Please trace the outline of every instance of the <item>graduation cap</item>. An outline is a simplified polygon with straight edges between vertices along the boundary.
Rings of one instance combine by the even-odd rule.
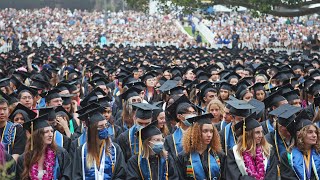
[[[153,72],[149,72],[147,73],[141,77],[141,81],[144,82],[148,79],[155,78],[157,75]]]
[[[320,93],[318,94],[314,97],[314,105],[317,107],[319,107],[320,103]]]
[[[308,89],[308,93],[312,95],[315,95],[319,93],[320,91],[320,80],[316,80]]]
[[[74,94],[62,94],[64,95],[60,95],[63,101],[63,105],[68,105],[72,103],[72,96],[73,98]]]
[[[220,79],[223,79],[229,81],[233,78],[241,79],[241,76],[234,72],[231,72],[225,75],[225,76]]]
[[[146,103],[135,103],[131,105],[136,108],[136,115],[135,113],[136,118],[143,119],[148,119],[152,118],[152,117],[153,110],[159,109],[159,107]]]
[[[290,126],[289,125],[295,118],[296,116],[294,115],[302,109],[303,108],[299,107],[293,106],[289,104],[285,104],[270,112],[268,113],[271,115],[278,117],[278,123],[283,126],[286,127]]]
[[[189,100],[187,96],[183,95],[181,96],[169,106],[166,108],[166,112],[167,111],[169,112],[171,117],[175,119],[177,119],[177,106],[178,108],[179,104],[184,103],[192,104]]]
[[[31,78],[32,82],[30,86],[31,88],[31,86],[34,87],[41,89],[45,89],[45,88],[50,86],[50,84],[46,81],[39,78]]]
[[[19,94],[24,91],[27,91],[28,92],[34,97],[39,94],[38,93],[36,90],[35,90],[29,87],[24,85],[23,83],[17,90],[17,94]]]
[[[293,121],[293,125],[291,127],[289,131],[291,135],[291,136],[296,137],[296,133],[302,129],[303,128],[309,125],[311,125],[314,123],[310,120],[310,116],[309,118],[308,114],[304,108],[296,117]]]
[[[48,119],[48,114],[45,114],[43,115],[31,120],[24,123],[23,124],[23,128],[31,133],[31,150],[33,150],[33,140],[32,135],[35,130],[41,129],[46,127],[50,127],[50,126],[47,121]]]
[[[9,117],[9,119],[13,121],[15,116],[20,113],[21,114],[23,115],[25,123],[26,122],[31,120],[29,119],[34,119],[37,115],[37,113],[36,113],[23,105],[20,103],[18,103],[18,104],[15,108],[11,113]]]
[[[279,94],[279,91],[274,91],[276,92],[271,93],[268,97],[263,100],[264,103],[266,108],[269,108],[276,105],[277,103],[281,101],[286,100],[284,97]]]
[[[97,87],[89,93],[80,103],[80,106],[84,107],[85,106],[88,104],[90,104],[90,102],[97,101],[98,99],[98,95],[100,94],[104,96],[107,94],[101,89],[102,88]]]
[[[48,114],[47,120],[51,121],[54,120],[55,120],[56,116],[55,114],[54,107],[47,107],[43,108],[35,109],[39,111],[39,116],[44,116],[42,115]]]
[[[197,79],[200,81],[208,81],[211,76],[212,75],[206,72],[202,72],[198,74]]]
[[[4,78],[0,79],[0,87],[6,87],[10,85],[10,78]]]
[[[98,107],[93,106],[89,106],[85,112],[81,114],[78,118],[83,121],[85,121],[87,125],[91,125],[89,124],[105,120],[106,119],[104,115],[103,114],[104,108],[100,106]]]
[[[230,111],[231,114],[238,116],[245,117],[249,115],[251,109],[252,109],[256,108],[247,102],[243,100],[239,100],[235,98],[234,99],[226,101],[226,103],[230,105],[231,106]]]
[[[3,98],[7,100],[9,104],[10,105],[15,104],[13,103],[19,102],[17,98],[15,96],[11,95],[11,96],[6,94],[2,91],[0,89],[0,98]]]
[[[55,112],[56,116],[58,116],[62,114],[62,115],[67,116],[68,116],[68,117],[70,121],[73,117],[70,113],[65,110],[66,109],[61,106],[57,106],[59,107],[56,107]]]
[[[256,119],[256,113],[253,113],[248,116],[242,121],[238,122],[235,126],[236,131],[240,130],[242,127],[242,146],[245,150],[246,148],[246,131],[249,131],[261,126],[261,125]]]
[[[211,119],[215,117],[211,114],[213,113],[209,113],[201,115],[186,119],[190,124],[194,124],[197,123],[201,125],[204,124],[212,124],[212,120]]]
[[[142,141],[143,142],[153,136],[158,135],[163,133],[158,129],[157,125],[158,121],[154,121],[152,122],[148,125],[141,129],[140,132],[137,132],[138,135],[139,133]]]
[[[227,82],[222,82],[220,85],[219,89],[224,89],[230,91],[234,90],[232,89],[232,85]]]
[[[75,112],[78,113],[80,115],[82,115],[92,109],[94,109],[102,106],[98,105],[100,104],[94,103],[90,103],[92,104],[89,104],[83,107],[77,111]]]
[[[10,79],[10,83],[11,82],[17,87],[15,88],[20,88],[18,87],[22,84],[20,80],[18,80],[13,74]]]
[[[299,99],[299,90],[293,90],[288,92],[284,94],[283,95],[284,98],[285,96],[285,100],[286,98],[288,102],[298,99]]]
[[[93,87],[102,86],[100,85],[105,85],[105,86],[109,83],[107,79],[100,77],[100,78],[93,80],[89,82],[91,86],[92,85]]]
[[[139,94],[141,91],[140,89],[133,87],[130,88],[120,95],[119,97],[124,100],[128,100],[130,98],[135,96],[139,96]]]
[[[177,87],[178,81],[171,80],[167,80],[164,84],[160,86],[158,90],[162,92],[168,92],[168,94],[170,94],[170,90],[176,87]]]
[[[212,85],[213,84],[209,82],[203,87],[201,87],[201,88],[198,95],[200,96],[198,97],[205,97],[205,95],[209,92],[214,91],[212,92],[217,92],[217,89]]]
[[[251,99],[248,103],[253,106],[255,107],[254,112],[256,113],[257,119],[261,118],[264,112],[265,108],[265,104],[262,102],[256,99]]]
[[[240,86],[237,86],[237,90],[235,94],[236,98],[241,99],[243,99],[243,96],[247,93],[249,89],[247,85],[241,85],[240,83]]]
[[[258,83],[260,82],[256,83],[250,87],[251,90],[252,88],[254,92],[256,92],[260,90],[266,91],[265,90],[264,86],[268,83]]]
[[[281,80],[282,81],[290,79],[289,78],[287,75],[288,72],[286,71],[280,71],[276,73],[272,78],[273,79]]]
[[[58,93],[61,92],[57,89],[53,89],[48,91],[44,93],[43,92],[41,96],[45,98],[46,102],[49,102],[53,99],[57,98],[61,98],[61,95]]]

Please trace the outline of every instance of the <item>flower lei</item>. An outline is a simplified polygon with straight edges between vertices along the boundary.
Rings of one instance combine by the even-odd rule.
[[[52,180],[53,178],[53,169],[55,162],[55,152],[48,146],[45,151],[44,167],[45,173],[43,176],[42,180]],[[31,180],[38,180],[38,163],[36,163],[31,166],[30,175]]]
[[[257,180],[263,180],[265,175],[264,166],[264,162],[263,164],[264,158],[262,153],[262,149],[260,146],[256,148],[256,158],[254,159],[249,151],[245,151],[242,153],[244,161],[244,163],[246,167],[246,172],[247,172],[249,176],[253,177]]]

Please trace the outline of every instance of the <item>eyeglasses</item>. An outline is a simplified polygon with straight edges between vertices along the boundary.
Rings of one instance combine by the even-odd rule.
[[[97,129],[97,130],[101,130],[105,128],[108,128],[110,124],[108,123],[100,125],[99,125]]]
[[[30,99],[30,100],[34,98],[31,96],[22,96],[21,99],[26,100],[26,99]]]

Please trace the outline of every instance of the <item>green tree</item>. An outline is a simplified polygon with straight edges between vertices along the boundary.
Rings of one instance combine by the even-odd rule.
[[[292,17],[297,16],[301,16],[320,12],[320,0],[158,0],[163,4],[160,8],[167,11],[169,7],[168,2],[171,2],[173,6],[178,7],[183,7],[183,12],[188,13],[193,12],[198,9],[220,4],[220,5],[233,6],[242,6],[257,12],[275,15],[275,16]],[[146,7],[142,3],[148,4],[149,0],[137,0],[139,1],[131,0],[127,0],[128,3],[130,1],[131,6],[135,6]]]

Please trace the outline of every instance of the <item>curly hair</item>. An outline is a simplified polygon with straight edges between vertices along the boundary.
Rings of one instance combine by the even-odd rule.
[[[242,145],[243,138],[242,135],[238,138],[237,145],[237,150],[239,153],[241,157],[242,155],[242,153],[247,150],[250,151],[251,154],[254,158],[256,155],[256,144],[254,136],[254,134],[255,132],[253,128],[252,130],[248,131],[245,132],[246,138],[246,149],[243,148]],[[263,136],[261,140],[261,147],[265,155],[268,157],[270,156],[270,152],[271,146],[266,140],[264,136]]]
[[[312,124],[304,127],[299,131],[298,130],[296,138],[295,140],[290,147],[290,149],[291,151],[293,147],[297,147],[300,150],[305,154],[307,154],[307,150],[305,148],[305,142],[302,140],[306,137],[307,133],[311,126],[314,126],[316,128],[317,134],[317,143],[311,147],[317,151],[315,152],[319,153],[320,151],[320,143],[319,145],[320,139],[320,130],[317,126]]]
[[[194,124],[194,125],[188,128],[183,137],[182,144],[183,142],[183,148],[186,154],[187,153],[188,154],[189,153],[203,149],[204,144],[202,142],[202,127],[204,126],[197,123]],[[213,136],[209,145],[212,150],[216,153],[221,152],[222,149],[221,148],[220,137],[218,131],[212,123],[213,129]]]

